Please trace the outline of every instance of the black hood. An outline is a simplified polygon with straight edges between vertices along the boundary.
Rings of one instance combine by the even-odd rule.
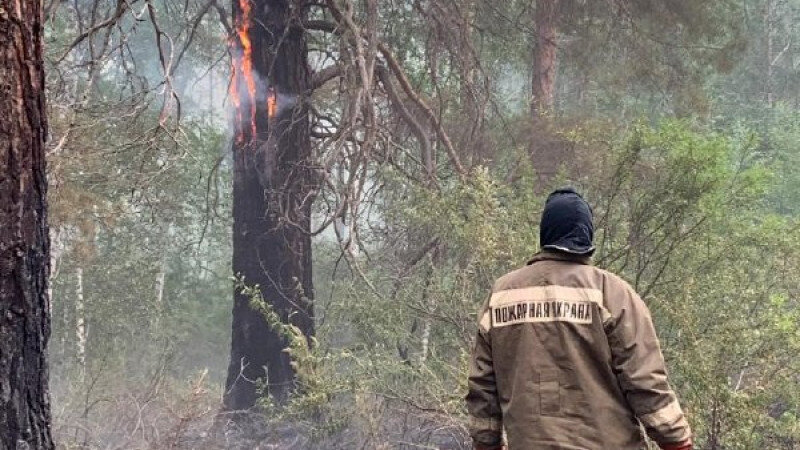
[[[559,251],[579,255],[591,255],[594,251],[593,241],[594,229],[592,221],[592,210],[586,201],[573,188],[563,188],[555,191],[548,196],[542,215],[540,226],[540,245],[542,249]]]

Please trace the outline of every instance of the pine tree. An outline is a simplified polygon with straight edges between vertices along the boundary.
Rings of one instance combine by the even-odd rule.
[[[46,123],[42,50],[42,2],[37,0],[17,1],[1,0],[0,5],[0,119],[0,403],[0,449],[52,449],[53,445],[50,429],[51,420],[48,387],[48,367],[46,349],[50,331],[48,299],[49,245],[47,214],[45,152]]]
[[[233,224],[233,272],[248,285],[258,285],[264,299],[283,321],[295,325],[308,337],[314,334],[312,272],[311,267],[310,210],[313,197],[309,116],[306,96],[310,81],[305,34],[300,25],[304,9],[298,0],[234,1],[233,8],[239,43],[234,56],[234,101],[237,105],[236,134],[233,146],[234,161]],[[261,313],[251,307],[249,297],[238,291],[234,295],[231,356],[226,385],[225,406],[232,411],[251,408],[259,398],[258,383],[268,382],[270,395],[278,403],[283,403],[294,388],[294,372],[285,349],[288,343],[277,331],[270,328]]]

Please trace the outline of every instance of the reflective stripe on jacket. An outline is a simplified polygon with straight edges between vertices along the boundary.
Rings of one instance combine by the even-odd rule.
[[[503,276],[496,282],[491,296],[479,313],[479,327],[470,365],[469,392],[466,398],[470,419],[470,432],[476,444],[493,445],[500,443],[504,429],[510,450],[568,449],[593,450],[637,450],[645,447],[639,421],[651,438],[660,444],[686,441],[692,435],[675,394],[668,384],[664,360],[648,308],[630,286],[617,276],[587,264],[589,259],[553,252],[541,252],[525,267]]]

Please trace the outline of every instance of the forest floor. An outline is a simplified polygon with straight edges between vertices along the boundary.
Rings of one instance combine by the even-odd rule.
[[[336,450],[341,449],[430,449],[459,450],[471,448],[463,426],[457,420],[434,413],[416,410],[402,403],[374,398],[365,402],[362,398],[355,408],[354,399],[341,399],[342,408],[329,408],[325,418],[274,419],[253,412],[232,421],[230,414],[221,413],[221,391],[202,374],[182,386],[167,378],[136,386],[126,385],[98,391],[99,383],[93,388],[79,394],[56,383],[53,395],[54,432],[58,448],[63,450],[84,449],[120,450],[129,449],[267,450],[272,449]]]

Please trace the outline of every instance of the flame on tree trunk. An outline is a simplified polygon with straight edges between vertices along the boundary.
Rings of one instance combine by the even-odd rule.
[[[313,196],[313,173],[309,164],[311,153],[308,107],[304,96],[311,86],[306,44],[301,17],[291,16],[305,10],[296,0],[233,0],[233,11],[237,32],[233,42],[233,76],[230,93],[235,110],[233,220],[233,271],[248,285],[258,285],[265,301],[270,304],[283,321],[294,324],[309,337],[314,333],[312,273],[311,268],[310,209]],[[266,382],[272,400],[282,404],[294,389],[294,373],[286,349],[287,341],[269,327],[261,314],[250,307],[250,298],[236,291],[234,296],[231,353],[224,403],[227,410],[245,410],[253,407],[262,393],[258,388]]]

